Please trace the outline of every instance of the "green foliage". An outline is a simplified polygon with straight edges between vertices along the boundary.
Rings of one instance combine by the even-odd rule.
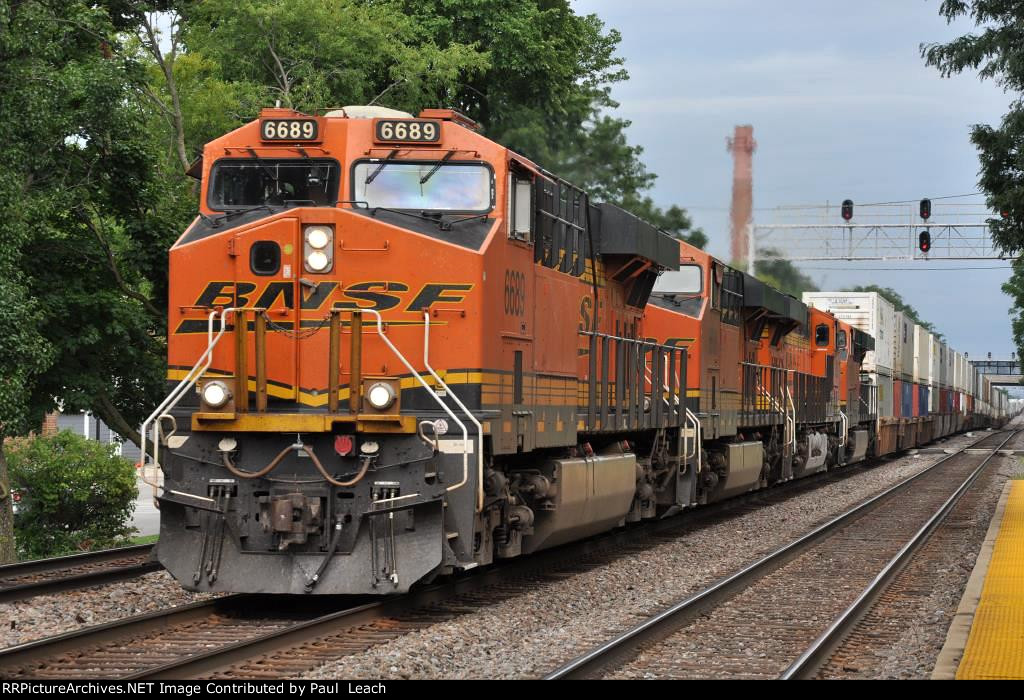
[[[185,12],[184,42],[188,49],[209,62],[210,76],[220,83],[230,84],[238,102],[230,113],[254,119],[260,108],[281,100],[283,105],[308,112],[345,104],[368,104],[386,89],[386,103],[401,108],[415,108],[433,100],[438,94],[452,94],[461,79],[472,77],[485,68],[488,53],[473,42],[448,41],[442,46],[411,17],[403,13],[400,3],[351,0],[291,0],[271,2],[252,0],[208,0],[190,4]]]
[[[945,78],[968,70],[977,70],[980,78],[993,80],[1015,98],[998,126],[978,124],[971,127],[971,140],[978,149],[980,163],[979,184],[990,207],[1006,215],[990,219],[993,242],[1007,254],[1015,256],[1024,252],[1024,101],[1021,97],[1024,86],[1024,4],[1021,0],[944,0],[938,10],[949,22],[966,16],[974,21],[980,31],[959,37],[947,43],[922,45],[921,52],[927,64],[937,68]],[[1013,275],[1003,288],[1015,302],[1010,312],[1014,339],[1020,355],[1024,355],[1024,271],[1015,261]]]
[[[940,339],[944,336],[937,332],[933,324],[924,320],[919,316],[918,312],[903,299],[901,295],[891,288],[877,285],[854,286],[850,291],[857,292],[876,292],[892,304],[897,312],[902,312],[911,320],[916,324],[920,325]]]
[[[755,260],[755,276],[760,280],[783,292],[799,299],[804,291],[820,291],[811,278],[799,270],[792,262],[782,259]],[[766,258],[774,258],[778,255],[777,251],[770,249],[763,249],[763,253]]]
[[[180,222],[159,214],[162,183],[156,176],[154,146],[136,96],[145,75],[137,62],[125,59],[117,29],[126,22],[123,13],[142,4],[107,3],[117,14],[115,23],[103,5],[83,1],[29,0],[4,6],[0,14],[0,61],[4,66],[4,79],[0,81],[0,140],[4,143],[5,167],[0,178],[0,220],[5,221],[0,256],[9,267],[0,272],[5,299],[14,299],[18,333],[13,369],[4,360],[6,353],[0,348],[0,377],[32,377],[18,381],[18,392],[26,404],[27,418],[14,433],[37,426],[40,416],[61,398],[66,409],[91,408],[108,418],[109,410],[122,411],[128,422],[137,424],[163,388],[158,375],[151,374],[162,363],[166,290],[166,249],[180,232]]]
[[[137,492],[134,468],[129,461],[114,455],[114,446],[86,439],[68,430],[51,437],[22,439],[13,442],[6,450],[13,488],[23,491],[23,498],[15,519],[16,540],[21,558],[34,558],[109,547],[125,543],[132,533],[131,516]]]
[[[625,134],[630,122],[602,113],[618,106],[609,96],[610,85],[629,77],[615,52],[621,37],[594,15],[577,15],[566,1],[556,0],[380,0],[280,0],[276,2],[209,0],[185,6],[183,40],[188,52],[178,57],[174,72],[182,93],[186,138],[191,153],[202,143],[254,117],[260,108],[276,101],[307,111],[348,104],[378,103],[416,113],[424,107],[452,107],[480,123],[488,136],[586,190],[594,201],[613,202],[700,247],[708,240],[701,230],[693,231],[685,211],[675,206],[663,211],[642,195],[657,178],[642,164],[642,148],[630,144]],[[162,92],[167,87],[157,80],[152,89]]]
[[[971,139],[978,149],[981,166],[979,186],[985,191],[990,208],[1010,214],[1007,218],[996,218],[990,223],[994,243],[1009,254],[1024,252],[1024,104],[1019,96],[1024,89],[1024,25],[1021,21],[1024,5],[1020,0],[944,0],[938,12],[949,21],[964,17],[972,18],[981,31],[963,36],[945,44],[922,45],[921,52],[928,65],[936,67],[945,78],[968,69],[978,71],[980,78],[993,80],[1010,94],[1017,95],[998,127],[980,124],[972,126]]]
[[[1012,269],[1013,271],[1009,280],[1002,285],[1003,292],[1010,296],[1013,305],[1009,310],[1010,314],[1012,335],[1018,350],[1018,357],[1024,358],[1024,259],[1019,258],[1013,262]]]

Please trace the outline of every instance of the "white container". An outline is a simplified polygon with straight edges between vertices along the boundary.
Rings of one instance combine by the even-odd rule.
[[[954,362],[953,363],[953,377],[951,385],[952,389],[959,393],[962,391],[963,381],[963,357],[961,353],[957,351],[953,351]]]
[[[939,405],[939,390],[942,386],[941,377],[944,366],[944,344],[933,335],[929,335],[929,340],[928,361],[929,373],[928,377],[929,395],[929,411],[937,414]]]
[[[927,385],[929,380],[929,351],[931,334],[923,326],[915,324],[913,330],[914,338],[913,377],[913,381],[918,384]]]
[[[956,352],[952,347],[947,344],[945,347],[945,357],[946,367],[944,377],[946,388],[952,388],[955,380],[955,358]]]
[[[894,312],[894,378],[908,382],[913,381],[914,365],[914,333],[915,325],[903,312]]]
[[[804,292],[802,298],[804,303],[818,309],[830,312],[837,318],[871,335],[875,341],[875,349],[867,353],[862,366],[863,371],[876,373],[881,376],[892,377],[895,364],[894,360],[896,336],[894,307],[876,292]],[[892,398],[890,393],[889,401],[891,405]],[[882,400],[879,396],[879,404],[882,405]]]

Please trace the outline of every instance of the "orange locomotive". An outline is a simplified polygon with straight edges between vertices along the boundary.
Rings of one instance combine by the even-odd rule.
[[[160,561],[185,587],[200,590],[288,593],[394,593],[433,577],[519,555],[861,457],[866,448],[850,390],[859,391],[857,333],[783,295],[675,240],[613,205],[590,203],[585,193],[481,135],[471,121],[447,110],[427,110],[416,116],[375,107],[351,107],[316,117],[278,108],[210,143],[190,173],[201,180],[199,216],[170,251],[169,364],[172,391],[142,428],[154,454],[144,473],[158,490],[161,512]]]
[[[873,338],[822,311],[816,310],[717,260],[705,252],[683,243],[679,270],[665,273],[657,282],[644,319],[644,331],[653,342],[687,346],[687,405],[698,416],[703,450],[698,468],[698,501],[715,500],[865,459],[874,440],[876,414],[871,386],[860,380],[860,363],[873,345]]]

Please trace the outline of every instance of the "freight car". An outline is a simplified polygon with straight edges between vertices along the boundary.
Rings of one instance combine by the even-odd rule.
[[[282,593],[397,593],[436,576],[490,563],[864,458],[878,445],[878,389],[860,371],[874,341],[866,330],[776,291],[610,204],[592,203],[586,193],[480,134],[476,124],[449,110],[426,110],[417,116],[377,107],[351,107],[316,116],[277,108],[209,143],[190,171],[200,182],[199,215],[169,252],[168,396],[143,426],[146,478],[155,486],[161,510],[159,561],[185,586],[195,590]]]
[[[803,293],[803,301],[816,308],[830,312],[839,319],[871,335],[876,339],[875,348],[866,355],[863,367],[865,381],[874,388],[878,398],[877,442],[875,454],[882,455],[928,443],[935,439],[968,429],[1002,424],[1009,418],[1004,392],[990,385],[988,380],[973,369],[962,353],[956,351],[927,329],[913,322],[877,292],[836,292]]]

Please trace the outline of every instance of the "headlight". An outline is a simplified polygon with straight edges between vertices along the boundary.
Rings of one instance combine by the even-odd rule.
[[[332,226],[319,224],[304,227],[303,232],[304,243],[303,250],[306,271],[316,273],[325,273],[330,271],[333,265],[333,238],[334,232]]]
[[[320,251],[314,251],[307,256],[306,261],[307,266],[311,271],[318,272],[325,270],[329,265],[330,261],[327,255]]]
[[[324,227],[314,226],[306,229],[306,242],[313,248],[319,250],[327,247],[330,243],[331,234],[330,230]]]
[[[208,383],[203,387],[202,394],[203,402],[212,408],[219,408],[225,405],[231,399],[231,393],[226,384],[220,381],[213,381]]]
[[[391,406],[395,399],[395,395],[394,391],[390,385],[383,383],[374,383],[369,389],[366,395],[369,402],[376,410],[384,410]]]

